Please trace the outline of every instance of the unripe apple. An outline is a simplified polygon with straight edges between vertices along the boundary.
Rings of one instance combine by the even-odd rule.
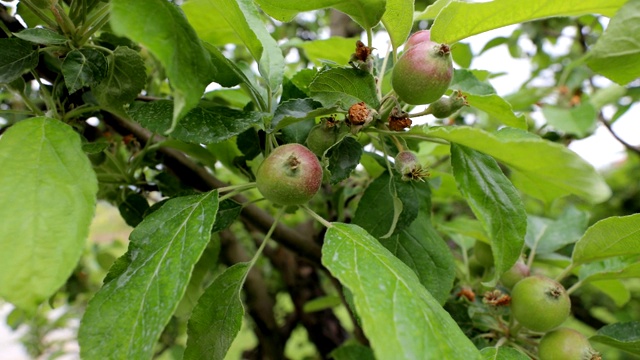
[[[430,41],[430,31],[428,30],[420,30],[411,35],[406,42],[404,47],[405,51],[409,48],[420,43],[426,42]]]
[[[394,166],[396,171],[402,175],[402,180],[406,181],[417,180],[424,181],[424,178],[429,176],[428,169],[424,168],[420,163],[416,153],[409,151],[400,151],[396,156],[394,160]]]
[[[601,359],[598,353],[592,349],[586,337],[579,332],[575,330],[567,328],[559,328],[545,334],[541,340],[538,347],[539,360],[592,360]]]
[[[278,147],[261,163],[256,175],[256,185],[261,194],[267,199],[276,204],[285,206],[305,204],[315,195],[321,186],[322,178],[322,167],[315,154],[301,144],[286,144]]]
[[[337,142],[339,133],[339,130],[337,124],[323,119],[320,123],[314,126],[309,133],[306,142],[307,147],[315,154],[320,157],[324,156],[324,152]]]
[[[416,43],[405,50],[398,60],[394,67],[392,74],[392,86],[399,98],[409,104],[418,105],[431,103],[437,100],[445,93],[449,86],[453,77],[453,68],[449,46],[444,44],[440,44],[430,41],[423,41]]]
[[[558,326],[564,322],[569,316],[571,305],[569,297],[564,287],[559,283],[549,278],[538,275],[534,275],[523,279],[516,284],[511,293],[511,312],[514,318],[522,325],[534,331],[545,332]]]
[[[519,259],[511,268],[501,275],[500,280],[503,285],[507,288],[513,288],[516,283],[530,275],[530,270],[528,266],[524,262],[522,259]]]
[[[464,106],[468,106],[467,98],[458,90],[454,90],[450,97],[442,97],[436,101],[431,104],[428,109],[433,116],[440,119],[449,117],[457,111]]]

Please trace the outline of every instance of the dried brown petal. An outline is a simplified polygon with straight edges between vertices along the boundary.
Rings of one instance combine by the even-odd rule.
[[[372,48],[365,46],[363,42],[359,40],[356,42],[355,57],[356,59],[365,62],[371,53],[372,52]]]
[[[348,113],[347,120],[350,125],[364,125],[370,118],[370,111],[364,102],[360,102],[353,105],[349,108]]]
[[[511,297],[509,295],[502,293],[502,291],[496,289],[485,293],[483,299],[483,303],[488,304],[494,306],[505,306],[509,305],[511,301]]]

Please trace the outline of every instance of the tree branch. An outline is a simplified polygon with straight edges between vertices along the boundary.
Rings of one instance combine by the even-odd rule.
[[[165,156],[164,160],[165,165],[174,171],[177,176],[186,184],[200,191],[208,191],[212,189],[224,187],[228,185],[215,177],[205,168],[197,164],[178,150],[167,147],[160,147],[158,151]],[[320,266],[321,249],[319,245],[313,242],[312,236],[305,236],[281,223],[276,226],[273,235],[273,239],[308,259],[316,265]],[[115,130],[122,135],[134,134],[143,146],[153,137],[153,143],[164,140],[162,136],[153,135],[150,131],[137,124],[110,113],[103,112],[105,122]],[[274,218],[264,210],[253,204],[248,203],[248,199],[241,195],[237,195],[231,198],[244,205],[241,214],[242,220],[251,224],[266,233],[274,222]]]
[[[598,114],[598,119],[607,129],[617,141],[618,141],[629,150],[637,154],[638,155],[640,155],[640,148],[632,145],[627,142],[614,132],[611,125],[604,117],[601,111]]]

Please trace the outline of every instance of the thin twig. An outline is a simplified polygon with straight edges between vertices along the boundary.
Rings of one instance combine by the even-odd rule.
[[[603,124],[616,140],[617,140],[626,148],[631,151],[637,154],[638,155],[640,155],[640,148],[632,145],[627,142],[616,134],[613,130],[611,125],[604,117],[601,111],[598,114],[598,120]]]

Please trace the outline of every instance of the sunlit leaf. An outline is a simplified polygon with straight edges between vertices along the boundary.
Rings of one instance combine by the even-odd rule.
[[[183,8],[198,33],[204,40],[216,45],[226,45],[225,41],[220,43],[217,32],[219,27],[225,31],[233,33],[247,48],[253,57],[258,63],[259,72],[267,81],[271,90],[275,91],[282,82],[284,66],[284,60],[282,52],[273,38],[267,30],[253,1],[249,0],[193,0],[186,3]]]
[[[640,254],[640,213],[628,216],[607,218],[596,223],[589,228],[581,239],[576,243],[572,257],[574,264],[580,264],[592,261],[616,256]]]
[[[413,23],[414,1],[412,0],[386,0],[386,10],[382,18],[382,22],[387,30],[393,47],[395,49],[402,45],[410,34]]]
[[[605,76],[621,85],[625,85],[630,82],[640,77],[640,2],[636,1],[628,1],[611,20],[607,27],[606,31],[598,39],[595,45],[589,50],[587,62],[588,66],[593,70]]]
[[[463,126],[430,128],[425,131],[426,136],[440,138],[469,147],[492,156],[497,160],[510,167],[513,171],[511,175],[512,180],[517,187],[529,194],[546,201],[553,201],[559,197],[574,194],[590,202],[599,203],[608,199],[612,192],[599,173],[589,164],[578,155],[565,147],[561,145],[544,140],[526,132],[513,129],[505,129],[493,134],[480,129]]]
[[[409,359],[416,358],[440,360],[462,358],[472,360],[481,358],[479,352],[450,316],[420,283],[414,272],[382,246],[379,242],[360,227],[348,224],[334,223],[327,231],[322,251],[322,262],[329,270],[353,295],[353,299],[365,333],[371,342],[376,358],[383,359]]]
[[[534,20],[557,16],[576,16],[593,13],[612,16],[627,0],[570,0],[558,2],[523,2],[515,6],[512,0],[495,0],[490,2],[474,3],[455,1],[451,2],[439,12],[431,29],[431,39],[437,42],[450,44],[473,35],[505,26]]]
[[[355,50],[355,45],[358,38],[346,38],[333,36],[328,39],[322,39],[302,42],[299,46],[303,50],[305,55],[317,66],[321,66],[324,61],[330,61],[340,65],[346,66]]]
[[[19,307],[31,310],[52,295],[65,283],[80,259],[88,233],[96,202],[97,185],[96,176],[86,155],[82,150],[80,137],[70,126],[51,118],[39,117],[22,121],[9,128],[0,139],[0,187],[3,191],[0,197],[0,217],[2,224],[0,235],[0,296]]]
[[[385,11],[386,0],[309,0],[305,1],[291,0],[256,0],[262,9],[271,16],[281,21],[287,22],[292,20],[294,16],[301,12],[316,10],[332,7],[347,14],[355,21],[365,29],[371,28],[377,24],[381,19]]]

